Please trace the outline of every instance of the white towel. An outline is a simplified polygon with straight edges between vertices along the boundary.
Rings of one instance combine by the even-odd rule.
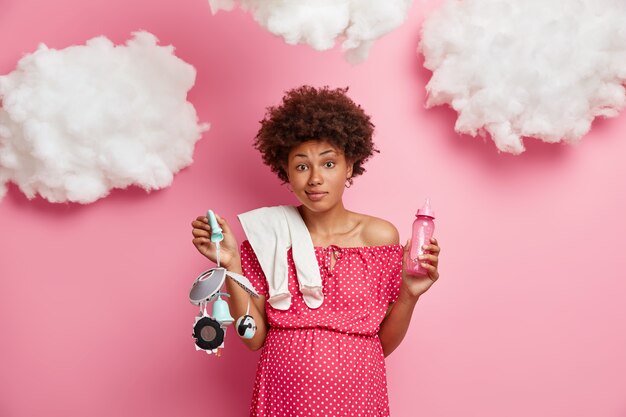
[[[305,224],[296,207],[290,206],[275,206],[261,208],[237,215],[241,224],[268,282],[269,297],[268,301],[272,307],[281,310],[287,310],[291,304],[291,295],[288,289],[288,274],[287,251],[291,246],[300,291],[308,308],[318,308],[323,302],[322,284],[321,277],[311,237]]]

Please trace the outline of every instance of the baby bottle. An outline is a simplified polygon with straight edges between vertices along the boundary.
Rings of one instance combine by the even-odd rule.
[[[414,275],[427,275],[428,271],[423,267],[421,265],[421,260],[417,258],[424,253],[423,245],[430,244],[430,239],[434,232],[434,213],[430,206],[430,200],[427,198],[423,207],[417,211],[415,220],[412,227],[412,233],[411,246],[409,250],[409,258],[407,268],[408,272]]]

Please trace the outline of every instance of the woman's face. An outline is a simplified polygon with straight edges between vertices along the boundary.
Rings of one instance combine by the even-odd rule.
[[[286,168],[287,175],[293,192],[301,203],[312,211],[324,211],[334,207],[337,203],[341,202],[346,180],[352,176],[352,164],[347,162],[342,151],[325,140],[311,140],[301,143],[290,151]]]

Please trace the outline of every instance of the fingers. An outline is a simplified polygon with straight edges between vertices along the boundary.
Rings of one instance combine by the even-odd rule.
[[[428,275],[431,280],[435,281],[439,278],[439,274],[436,267],[430,264],[423,262],[422,261],[421,266],[428,271]]]
[[[430,254],[419,255],[418,259],[423,262],[424,261],[428,261],[429,264],[436,266],[438,265],[438,256],[431,254]]]
[[[209,223],[209,219],[205,216],[198,216],[191,224],[194,229],[203,230],[211,234],[211,228]],[[230,228],[228,224],[225,219],[224,219],[215,212],[216,219],[218,223],[223,230],[228,233],[230,232]]]
[[[409,257],[410,245],[410,239],[408,239],[403,249],[403,265],[406,265]]]
[[[194,237],[195,238],[210,238],[210,231],[209,231],[202,229],[195,228],[193,229],[192,230],[192,234]]]
[[[428,252],[420,256],[421,264],[423,268],[427,270],[429,278],[434,282],[439,278],[438,265],[440,250],[437,239],[431,236],[430,243],[423,246],[424,250]]]
[[[212,249],[214,244],[217,243],[211,240],[212,232],[207,216],[199,216],[191,222],[192,228],[193,241],[194,245]],[[225,250],[229,250],[237,253],[238,246],[235,238],[226,219],[214,212],[217,223],[222,230],[224,238],[223,242],[221,243],[221,247]]]
[[[223,231],[227,233],[230,233],[230,227],[226,220],[223,217],[219,216],[216,212],[216,218],[221,228],[222,226]]]
[[[212,243],[211,242],[209,238],[201,237],[194,237],[194,239],[192,239],[192,243],[196,246],[202,246],[208,244]]]
[[[197,222],[208,225],[209,223],[208,218],[205,216],[199,216],[193,221],[196,222]]]
[[[423,249],[431,254],[433,254],[438,255],[440,252],[440,248],[438,244],[437,239],[433,238],[431,238],[431,244],[426,244],[422,246]]]
[[[192,233],[195,239],[200,237],[204,238],[210,236],[211,229],[208,223],[208,219],[204,216],[199,216],[191,223],[192,227]]]
[[[194,229],[198,229],[205,230],[209,232],[210,232],[211,229],[208,223],[208,219],[204,216],[200,216],[195,219],[191,224]]]

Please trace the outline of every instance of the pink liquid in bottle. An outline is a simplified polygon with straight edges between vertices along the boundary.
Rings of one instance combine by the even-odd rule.
[[[435,216],[433,211],[430,206],[430,201],[428,198],[423,207],[417,211],[415,221],[413,222],[412,231],[411,246],[409,250],[409,257],[407,269],[410,274],[427,276],[428,272],[421,264],[422,261],[417,257],[425,253],[423,247],[426,244],[431,244],[430,239],[433,235],[435,226],[434,221]]]

